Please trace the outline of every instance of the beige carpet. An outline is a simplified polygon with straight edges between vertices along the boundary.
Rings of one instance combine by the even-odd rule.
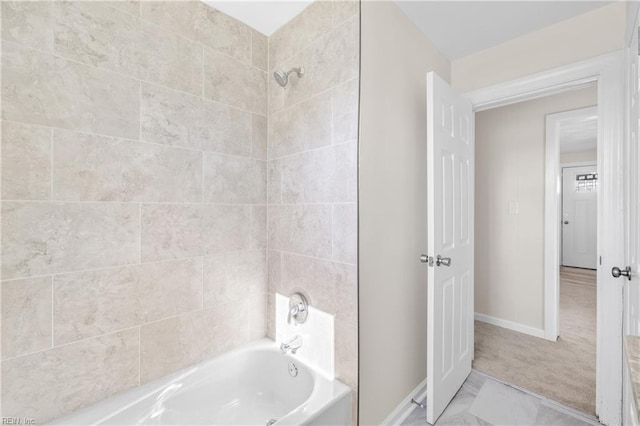
[[[476,321],[475,326],[475,359],[472,367],[501,380],[532,391],[586,413],[595,415],[596,341],[596,271],[562,267],[560,275],[561,279],[560,292],[560,338],[556,343]]]

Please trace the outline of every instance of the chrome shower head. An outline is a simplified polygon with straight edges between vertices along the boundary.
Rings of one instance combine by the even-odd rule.
[[[273,74],[276,81],[281,87],[285,87],[288,83],[289,79],[289,76],[292,72],[297,74],[298,77],[301,78],[304,76],[305,72],[304,67],[300,67],[296,68],[292,68],[290,71],[285,72],[281,70],[276,70]]]

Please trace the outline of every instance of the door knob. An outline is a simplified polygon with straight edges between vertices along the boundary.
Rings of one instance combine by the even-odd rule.
[[[564,224],[566,225],[570,223],[569,222],[568,220],[564,220],[563,223]]]
[[[451,258],[447,257],[442,257],[439,255],[438,254],[436,261],[436,265],[439,266],[443,265],[449,267],[451,264]]]
[[[631,270],[630,266],[626,266],[622,271],[619,267],[613,267],[611,271],[613,277],[618,278],[621,276],[625,276],[629,280],[631,280]]]

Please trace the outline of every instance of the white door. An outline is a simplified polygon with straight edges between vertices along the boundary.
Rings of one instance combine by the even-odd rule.
[[[562,199],[562,264],[566,266],[593,269],[597,269],[597,190],[598,186],[597,175],[597,166],[567,167],[563,168],[562,177],[563,184]]]
[[[625,312],[624,323],[624,334],[640,336],[640,280],[637,273],[640,269],[640,257],[639,253],[640,235],[640,174],[637,166],[640,162],[640,151],[638,147],[638,133],[640,129],[640,77],[638,73],[639,58],[638,45],[639,40],[638,21],[640,15],[636,13],[636,21],[632,33],[631,42],[626,52],[627,58],[627,91],[628,95],[627,104],[629,111],[629,124],[626,130],[628,142],[625,169],[625,177],[628,201],[626,213],[627,217],[628,235],[626,247],[625,264],[631,267],[631,280],[625,280],[624,293]],[[627,368],[623,368],[623,424],[637,426],[638,422],[637,412],[633,389]]]
[[[473,356],[473,305],[474,167],[474,117],[471,103],[456,92],[435,73],[431,72],[427,75],[428,179],[428,242],[429,258],[427,319],[427,421],[432,424],[437,420],[470,373]]]

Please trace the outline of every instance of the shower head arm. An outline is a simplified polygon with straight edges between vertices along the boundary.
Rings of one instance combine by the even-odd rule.
[[[305,72],[305,71],[304,67],[300,66],[302,67],[294,67],[290,69],[287,73],[287,75],[293,72],[295,72],[298,76],[300,78],[304,76]]]

